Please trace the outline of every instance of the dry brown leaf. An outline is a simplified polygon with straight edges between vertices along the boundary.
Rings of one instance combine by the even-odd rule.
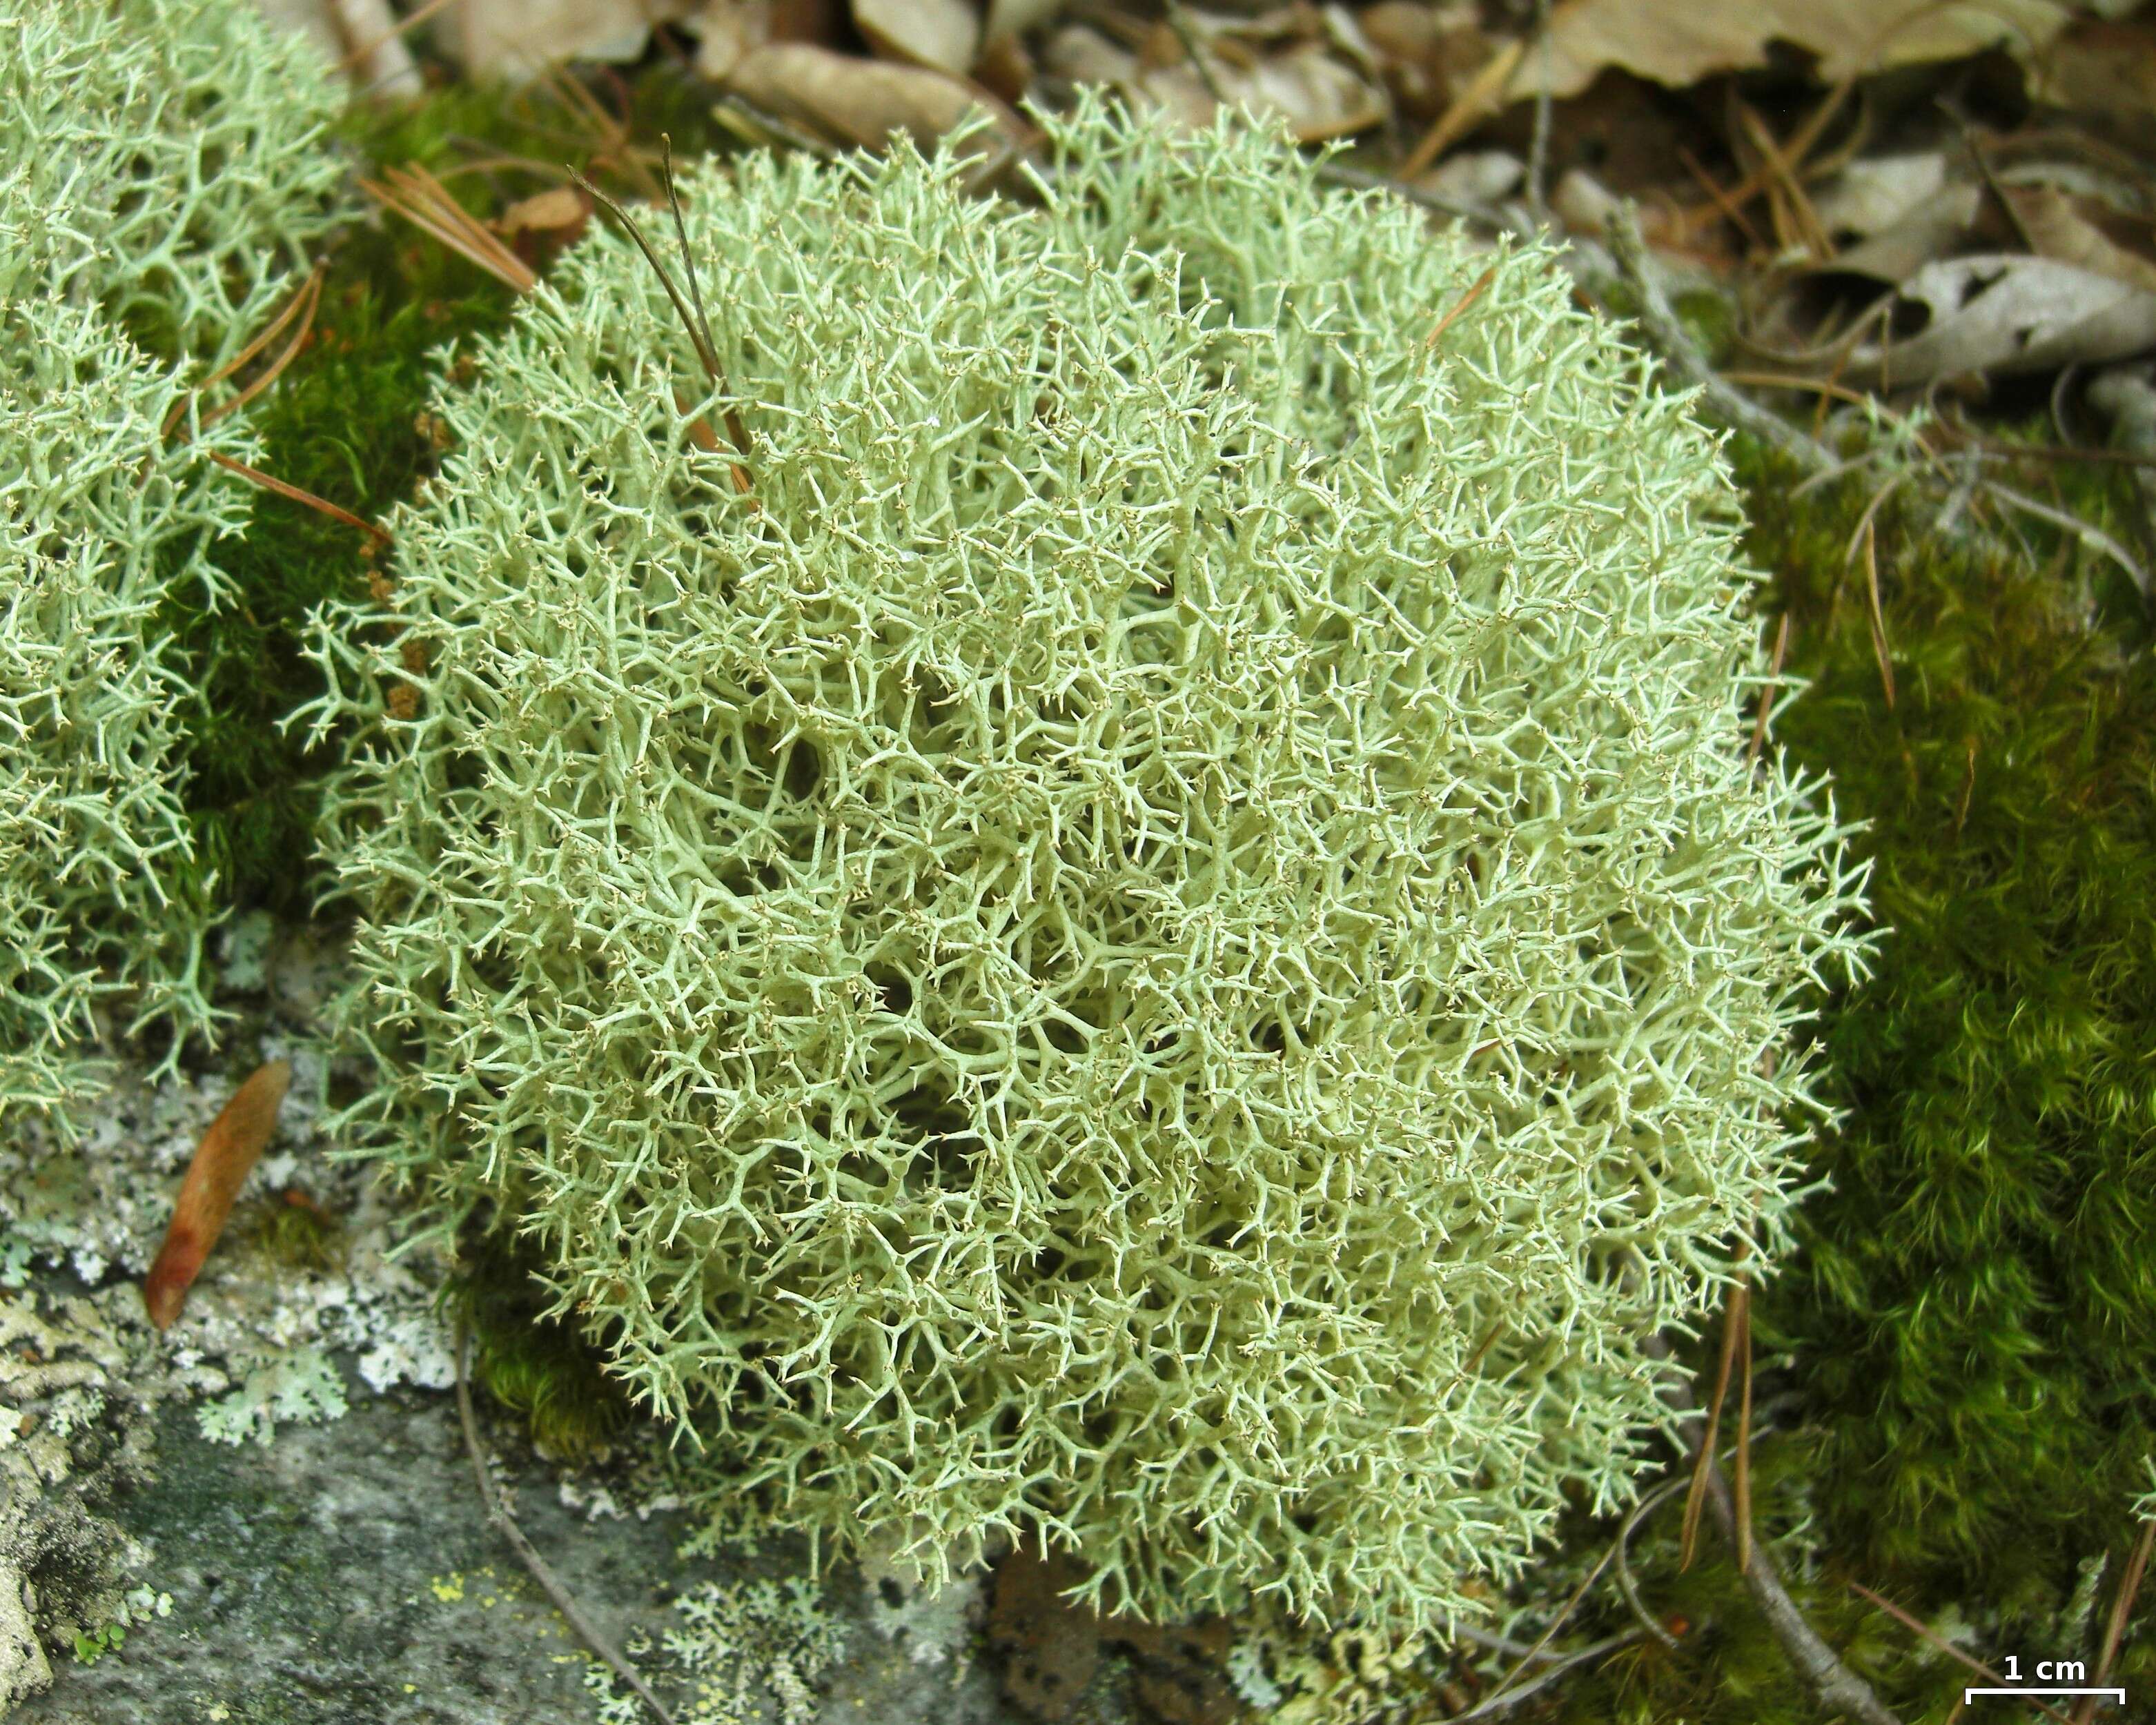
[[[961,76],[971,70],[981,39],[981,21],[968,0],[852,0],[855,23],[874,50],[883,57]]]
[[[1509,99],[1525,53],[1525,43],[1517,39],[1499,48],[1454,95],[1450,103],[1404,162],[1400,172],[1410,180],[1430,166],[1455,142],[1502,109]]]
[[[1137,74],[1137,56],[1087,24],[1070,23],[1058,29],[1044,47],[1040,63],[1045,71],[1074,83],[1122,85]]]
[[[1763,65],[1770,43],[1786,42],[1817,57],[1816,75],[1825,84],[1902,64],[1960,58],[1999,46],[2031,57],[2051,43],[2073,14],[2066,0],[1559,0],[1553,14],[1549,85],[1558,97],[1579,94],[1606,68],[1615,66],[1669,87],[1686,88],[1712,74]],[[1524,71],[1514,96],[1532,94],[1539,74]]]
[[[226,1224],[236,1194],[270,1139],[291,1076],[290,1063],[280,1059],[261,1066],[238,1088],[203,1137],[184,1176],[164,1243],[143,1285],[145,1306],[151,1324],[162,1332],[180,1315],[188,1291]]]
[[[424,83],[385,0],[257,0],[258,9],[274,23],[306,36],[331,62],[348,73],[355,87],[372,95],[408,96],[421,94]]]
[[[696,68],[703,76],[716,83],[725,83],[744,57],[773,39],[772,13],[767,0],[709,0],[690,24],[699,37]]]
[[[2032,92],[2037,100],[2087,121],[2092,120],[2139,144],[2156,142],[2156,20],[2145,14],[2138,19],[2081,19],[2061,38],[2038,66]]]
[[[591,207],[582,193],[572,187],[556,187],[521,199],[507,207],[492,224],[506,239],[526,233],[552,233],[578,228],[589,218]]]
[[[2156,344],[2156,294],[2071,264],[2025,255],[1985,255],[1927,264],[1901,286],[1900,299],[1928,312],[1930,319],[1919,335],[1887,345],[1862,347],[1851,355],[1852,367],[1876,377],[1883,387],[1897,388],[1973,374],[2005,376],[2049,370],[2067,363],[2101,363],[2132,356]]]
[[[972,74],[974,80],[1004,101],[1015,105],[1022,102],[1031,91],[1037,68],[1030,53],[1018,36],[1006,35],[984,43]]]
[[[1260,117],[1281,117],[1287,122],[1299,142],[1311,143],[1348,135],[1383,123],[1386,110],[1381,96],[1363,77],[1316,44],[1269,56],[1239,80],[1223,80],[1226,93],[1232,97],[1240,93]]]
[[[633,61],[644,52],[652,24],[680,19],[692,9],[690,0],[458,0],[444,15],[444,37],[468,74],[519,82],[539,76],[552,64],[572,59]]]
[[[1859,244],[1835,255],[1825,267],[1835,272],[1854,274],[1897,285],[1907,280],[1922,267],[1948,256],[1963,244],[1980,213],[1984,195],[1980,186],[1973,182],[1953,185]]]
[[[988,0],[982,33],[983,46],[1024,37],[1050,24],[1063,10],[1065,0]]]
[[[778,116],[813,126],[844,142],[867,148],[880,148],[894,131],[905,131],[926,146],[954,129],[972,112],[982,110],[993,117],[1007,141],[1024,135],[1016,116],[993,96],[959,79],[929,69],[865,59],[803,43],[771,43],[750,52],[736,67],[728,84],[739,95]]]
[[[1877,157],[1851,162],[1825,189],[1815,194],[1815,205],[1820,223],[1835,237],[1868,238],[1894,225],[1947,189],[1948,162],[1943,152],[1934,151]]]
[[[1189,126],[1209,125],[1218,111],[1212,89],[1216,86],[1232,107],[1246,108],[1264,121],[1284,121],[1298,141],[1307,143],[1347,135],[1382,122],[1384,112],[1383,100],[1367,81],[1314,44],[1265,56],[1247,69],[1208,58],[1211,85],[1187,59],[1139,71],[1121,81],[1138,106],[1164,109]]]
[[[2116,243],[2100,223],[2103,207],[2047,186],[2005,188],[2005,194],[2013,204],[2020,226],[2039,255],[2078,266],[2131,285],[2156,290],[2156,261]]]
[[[1502,45],[1483,29],[1477,7],[1457,3],[1435,7],[1413,0],[1379,0],[1357,13],[1358,25],[1380,57],[1382,70],[1397,102],[1417,117],[1435,117]]]

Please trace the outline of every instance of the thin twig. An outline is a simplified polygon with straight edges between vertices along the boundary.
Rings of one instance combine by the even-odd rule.
[[[1450,1631],[1457,1638],[1486,1650],[1543,1663],[1558,1663],[1570,1656],[1540,1651],[1508,1637],[1466,1624],[1455,1624]]]
[[[1547,228],[1551,223],[1547,198],[1548,163],[1552,116],[1552,37],[1550,0],[1537,0],[1537,29],[1539,68],[1525,188],[1529,212],[1538,227]]]
[[[456,1335],[456,1398],[464,1436],[488,1520],[503,1534],[525,1566],[576,1634],[635,1693],[662,1725],[675,1725],[674,1717],[600,1629],[589,1620],[521,1529],[495,1489],[480,1442],[468,1375],[470,1319],[460,1314]]]
[[[1603,1658],[1645,1638],[1642,1630],[1634,1629],[1613,1635],[1574,1654],[1561,1657],[1526,1682],[1515,1687],[1500,1688],[1466,1712],[1453,1716],[1448,1725],[1467,1725],[1467,1722],[1495,1717],[1513,1710],[1574,1667]]]
[[[1615,1579],[1620,1596],[1644,1630],[1671,1651],[1680,1647],[1678,1638],[1650,1613],[1640,1594],[1629,1563],[1629,1538],[1621,1533],[1615,1548]],[[1628,1522],[1627,1532],[1632,1524]]]
[[[752,144],[767,147],[782,146],[803,154],[826,158],[834,153],[833,146],[751,103],[731,91],[718,97],[712,108],[713,117]]]
[[[1609,216],[1605,235],[1620,272],[1640,298],[1640,324],[1659,346],[1669,367],[1682,380],[1700,388],[1712,413],[1724,422],[1764,442],[1812,474],[1835,465],[1838,459],[1828,448],[1751,400],[1715,373],[1685,331],[1651,271],[1635,207],[1628,202],[1620,205]]]
[[[1522,238],[1535,238],[1534,228],[1494,208],[1446,196],[1396,177],[1355,168],[1336,161],[1326,160],[1315,163],[1314,174],[1320,182],[1349,190],[1388,192],[1419,207],[1486,229],[1511,233]]]
[[[385,548],[393,542],[388,531],[296,485],[277,478],[216,450],[206,450],[210,460],[259,487],[299,503],[340,522],[359,530]]]
[[[1481,1715],[1509,1692],[1517,1694],[1525,1692],[1513,1688],[1527,1668],[1572,1615],[1599,1575],[1616,1558],[1645,1515],[1686,1484],[1682,1479],[1668,1481],[1636,1504],[1609,1546],[1543,1630],[1539,1638],[1491,1694],[1476,1710],[1460,1717],[1471,1718]],[[1606,1651],[1614,1645],[1641,1638],[1635,1630],[1582,1654],[1580,1659]],[[1527,1686],[1532,1689],[1554,1676],[1561,1667],[1553,1667]]]
[[[1897,1716],[1882,1704],[1869,1685],[1843,1665],[1832,1649],[1813,1630],[1784,1589],[1764,1542],[1756,1543],[1743,1574],[1749,1591],[1803,1683],[1825,1712],[1845,1713],[1865,1725],[1902,1725]],[[1675,1410],[1696,1416],[1684,1421],[1682,1440],[1688,1454],[1697,1455],[1697,1413],[1682,1379],[1665,1379],[1664,1398]],[[1708,1498],[1726,1534],[1734,1540],[1734,1510],[1727,1486],[1710,1456],[1707,1466]],[[1656,1336],[1646,1344],[1650,1355],[1666,1359],[1672,1350],[1666,1341]]]
[[[1221,110],[1226,111],[1233,107],[1206,59],[1181,0],[1167,0],[1166,14],[1169,26],[1183,49],[1186,57],[1209,96]]]
[[[2092,548],[2101,552],[2120,564],[2145,597],[2152,593],[2150,578],[2137,560],[2116,540],[2079,517],[2029,498],[1993,480],[1983,480],[1981,489],[2014,508],[2071,533]]]

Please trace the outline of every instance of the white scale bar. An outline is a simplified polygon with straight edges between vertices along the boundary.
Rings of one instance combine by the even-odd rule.
[[[2091,1696],[2115,1697],[2120,1706],[2124,1704],[2125,1692],[2123,1687],[2088,1688],[1996,1688],[1974,1687],[1964,1690],[1964,1706],[1976,1697],[2085,1697]]]

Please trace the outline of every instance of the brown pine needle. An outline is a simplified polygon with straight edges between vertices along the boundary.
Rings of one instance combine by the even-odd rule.
[[[1478,300],[1493,280],[1499,267],[1494,262],[1480,275],[1462,296],[1444,316],[1424,339],[1424,345],[1426,351],[1433,348],[1448,328]]]
[[[1676,152],[1680,161],[1718,212],[1733,224],[1755,249],[1763,249],[1763,241],[1741,208],[1697,160],[1690,150],[1680,145]]]
[[[1721,1417],[1733,1368],[1738,1334],[1738,1298],[1743,1285],[1741,1276],[1732,1290],[1726,1313],[1719,1366],[1714,1389],[1707,1409],[1707,1423],[1686,1496],[1681,1524],[1680,1571],[1686,1570],[1696,1554],[1700,1520],[1704,1509],[1718,1439]],[[1748,1252],[1748,1242],[1740,1242],[1736,1256],[1740,1264]]]
[[[626,231],[659,279],[687,333],[709,380],[716,387],[725,387],[716,357],[667,268],[656,254],[636,221],[619,202],[572,170],[572,177],[573,184],[610,213]]]
[[[162,1332],[180,1316],[188,1291],[224,1228],[235,1197],[270,1137],[290,1078],[290,1063],[280,1059],[261,1066],[237,1089],[202,1138],[184,1176],[165,1240],[142,1287],[149,1321]]]
[[[2156,1553],[2156,1521],[2144,1522],[2112,1604],[2093,1685],[2103,1686],[2111,1674],[2134,1602],[2145,1576],[2153,1553]],[[2093,1718],[2097,1697],[2091,1695],[2082,1701],[2073,1714],[2074,1725],[2087,1725]]]
[[[1852,1580],[1847,1583],[1851,1589],[1994,1686],[2006,1686],[2006,1681],[2000,1674],[1962,1651],[1911,1614],[1865,1586]],[[2060,1725],[2070,1725],[2065,1716],[2034,1697],[2030,1697],[2032,1706]]]
[[[416,162],[383,169],[383,182],[362,177],[359,185],[377,202],[519,293],[529,292],[536,285],[537,275],[490,230],[461,207],[439,179]]]
[[[205,429],[226,416],[242,409],[271,387],[296,357],[308,339],[320,301],[322,277],[319,266],[311,279],[312,291],[307,295],[300,327],[277,357],[259,376],[230,399],[216,406],[201,418],[198,425]]]
[[[388,531],[300,487],[271,475],[218,451],[207,451],[211,460],[263,489],[301,504],[364,533],[385,548],[393,542]]]
[[[306,280],[275,318],[236,355],[191,392],[175,401],[161,429],[161,436],[170,439],[184,418],[188,406],[210,388],[233,377],[259,356],[303,306],[305,321],[300,332],[265,374],[237,399],[218,408],[203,420],[204,427],[258,395],[289,364],[304,342],[319,302],[324,268],[319,261]]]
[[[677,198],[673,198],[670,154],[665,187],[690,275],[691,292],[698,295],[694,311],[638,224],[624,207],[582,175],[572,169],[572,182],[616,218],[654,272],[688,335],[709,381],[718,392],[725,393],[727,386],[706,326],[701,322],[701,306]],[[737,457],[747,455],[747,437],[736,410],[728,408],[723,418]],[[752,501],[750,475],[740,460],[731,463],[737,491]],[[690,434],[696,438],[701,419],[691,420]]]
[[[1866,571],[1869,609],[1869,621],[1875,655],[1880,670],[1887,706],[1891,714],[1896,706],[1896,688],[1881,598],[1876,552],[1876,531],[1868,511],[1863,527],[1862,546]]]
[[[1753,1380],[1753,1353],[1749,1322],[1749,1280],[1741,1276],[1731,1299],[1730,1320],[1737,1332],[1740,1380],[1738,1415],[1733,1471],[1736,1551],[1740,1572],[1750,1567],[1752,1541],[1750,1451]]]

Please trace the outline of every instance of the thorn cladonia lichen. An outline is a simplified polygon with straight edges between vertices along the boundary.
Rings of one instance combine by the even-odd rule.
[[[1168,1616],[1247,1601],[1430,1627],[1469,1609],[1471,1578],[1512,1574],[1567,1501],[1622,1502],[1658,1411],[1644,1339],[1712,1297],[1739,1242],[1778,1247],[1816,1105],[1796,1027],[1822,984],[1861,962],[1861,883],[1826,797],[1772,752],[1752,770],[1743,711],[1766,683],[1730,484],[1711,438],[1532,249],[1481,256],[1399,207],[1319,190],[1309,165],[1262,136],[1176,138],[1096,105],[1053,124],[1035,210],[964,196],[958,156],[699,167],[680,185],[721,382],[710,380],[654,272],[619,234],[593,233],[437,403],[455,447],[425,500],[398,515],[395,587],[321,615],[311,646],[329,685],[308,721],[346,752],[325,800],[325,850],[362,918],[339,1024],[379,1076],[343,1125],[422,1194],[439,1237],[490,1214],[540,1247],[559,1307],[608,1339],[619,1378],[707,1451],[713,1495],[759,1489],[785,1519],[849,1546],[900,1532],[931,1566],[1032,1533],[1081,1558],[1100,1604]],[[739,424],[747,494],[693,424]]]
[[[202,935],[216,912],[182,804],[183,716],[192,693],[159,619],[167,598],[198,588],[211,608],[233,597],[215,565],[215,544],[244,528],[248,493],[213,463],[259,457],[259,444],[236,417],[205,421],[190,386],[237,353],[329,221],[340,165],[320,141],[339,99],[330,72],[279,37],[244,0],[127,0],[82,6],[0,0],[0,1119],[35,1111],[62,1127],[110,1069],[82,1056],[100,1006],[120,997],[131,1007],[131,1031],[157,1024],[171,1032],[168,1070],[186,1036],[213,1023],[200,975]]]

